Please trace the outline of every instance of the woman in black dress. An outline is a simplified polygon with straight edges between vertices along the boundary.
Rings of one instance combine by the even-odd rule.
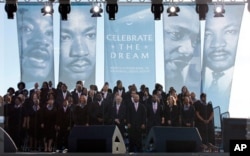
[[[30,139],[29,138],[30,144],[31,151],[32,150],[37,150],[38,146],[41,141],[41,124],[42,114],[42,110],[40,106],[40,104],[39,95],[36,93],[34,93],[31,98],[30,104],[31,102],[31,107],[29,115],[29,129],[28,131]]]
[[[180,121],[179,118],[180,112],[179,114],[179,109],[176,102],[176,98],[173,96],[169,96],[167,99],[165,110],[166,116],[165,114],[166,118],[166,126],[173,126],[175,127],[180,125],[179,122]]]
[[[43,115],[41,125],[42,130],[43,128],[43,133],[44,147],[44,151],[47,152],[52,152],[52,145],[54,142],[56,135],[56,119],[57,111],[55,107],[54,106],[54,100],[55,99],[51,98],[47,101],[47,104],[45,108],[43,110]]]

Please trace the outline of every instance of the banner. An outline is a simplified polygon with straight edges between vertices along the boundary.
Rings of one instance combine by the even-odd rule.
[[[226,12],[222,15],[225,17],[214,17],[214,5],[209,5],[209,11],[206,18],[205,36],[204,43],[203,61],[202,80],[203,80],[202,84],[203,92],[207,93],[207,100],[212,101],[214,107],[219,105],[222,113],[228,111],[231,89],[235,60],[237,52],[238,38],[239,38],[241,23],[242,18],[244,9],[244,4],[242,5],[224,5]]]
[[[59,81],[67,84],[69,90],[74,89],[77,81],[83,81],[84,86],[88,88],[90,84],[95,84],[96,57],[96,37],[97,17],[91,17],[90,10],[92,6],[85,4],[77,4],[71,3],[71,11],[68,15],[68,20],[66,21],[60,20],[60,45],[59,68]]]
[[[142,84],[144,84],[150,88],[154,88],[155,80],[155,22],[153,19],[153,15],[150,9],[150,5],[124,5],[120,4],[118,13],[116,15],[116,20],[109,20],[109,15],[105,11],[104,24],[104,33],[105,37],[104,41],[105,45],[104,51],[105,55],[104,68],[104,80],[108,82],[113,85],[115,85],[117,80],[121,80],[125,87],[129,85],[134,84],[138,87]]]
[[[45,4],[40,3],[32,4],[27,3],[23,4],[18,4],[18,9],[16,14],[18,35],[18,40],[19,50],[21,81],[26,82],[26,89],[32,88],[37,81],[40,85],[44,81],[50,81],[54,82],[54,54],[53,49],[54,51],[53,42],[53,21],[52,16],[44,16],[41,12],[41,8],[43,8]]]
[[[196,13],[194,5],[178,5],[180,9],[178,16],[170,16],[166,13],[163,14],[164,18],[163,19],[164,41],[164,54],[165,74],[166,92],[170,87],[174,87],[177,93],[181,92],[181,87],[186,86],[190,92],[194,92],[199,95],[201,86],[201,63],[200,58],[201,60],[200,43],[200,26],[198,14]],[[166,8],[170,7],[167,4],[165,7]]]

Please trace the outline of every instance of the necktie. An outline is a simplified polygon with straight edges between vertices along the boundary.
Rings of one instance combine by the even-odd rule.
[[[135,109],[137,112],[138,107],[138,103],[135,103]]]
[[[121,106],[117,105],[116,108],[116,112],[118,115],[119,111],[119,107]]]
[[[155,114],[157,109],[156,107],[156,103],[153,103],[153,110]]]
[[[217,90],[217,93],[219,89],[218,84],[218,80],[225,74],[222,72],[214,72],[212,73],[213,79],[211,85],[209,88],[209,92],[216,92]]]

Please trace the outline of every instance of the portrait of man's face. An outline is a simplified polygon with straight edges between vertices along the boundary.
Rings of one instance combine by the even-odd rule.
[[[197,13],[195,12],[195,8],[191,6],[180,6],[180,10],[181,10],[178,14],[178,16],[175,16],[169,17],[168,14],[164,14],[164,44],[165,68],[168,72],[168,74],[177,70],[181,70],[186,66],[187,66],[189,62],[192,58],[194,53],[195,47],[199,38],[199,22]],[[171,78],[171,75],[167,75],[170,76]]]
[[[52,74],[53,76],[53,70],[54,66],[53,65],[54,61],[53,48],[53,31],[52,18],[50,17],[43,16],[41,12],[41,5],[23,6],[20,5],[18,9],[17,18],[17,22],[19,37],[19,46],[20,60],[21,66],[22,80],[27,82],[30,81],[36,81],[48,79],[53,79]]]
[[[232,6],[227,5],[225,8],[226,12],[223,17],[214,17],[213,6],[208,9],[212,10],[207,14],[206,23],[204,47],[204,62],[207,67],[214,71],[220,72],[230,68],[234,65],[237,48],[238,40],[240,29],[242,13],[242,9],[241,11],[242,6],[237,7],[236,5]]]
[[[60,42],[60,54],[59,77],[61,80],[70,86],[70,82],[74,83],[79,80],[86,81],[91,78],[91,75],[95,72],[96,52],[96,47],[95,49],[96,41],[96,18],[92,17],[89,11],[89,6],[87,10],[85,7],[76,5],[77,6],[71,6],[71,11],[69,15],[67,21],[61,21]]]

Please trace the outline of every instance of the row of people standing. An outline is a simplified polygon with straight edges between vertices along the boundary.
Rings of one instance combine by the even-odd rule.
[[[36,147],[39,141],[42,140],[45,151],[52,151],[52,145],[57,145],[57,148],[67,148],[67,137],[69,134],[71,128],[75,125],[83,125],[87,126],[92,125],[108,125],[113,124],[117,125],[123,135],[127,130],[129,134],[130,150],[131,152],[135,151],[142,152],[142,145],[141,136],[148,133],[153,126],[180,126],[191,127],[195,126],[195,121],[197,112],[201,112],[201,120],[203,112],[198,110],[202,107],[198,105],[193,105],[192,99],[188,93],[185,86],[181,94],[177,95],[174,88],[170,88],[168,95],[162,90],[162,86],[157,83],[152,96],[149,93],[149,91],[145,85],[141,85],[141,91],[138,93],[135,85],[131,85],[128,92],[125,92],[125,89],[122,85],[121,81],[118,81],[117,86],[111,91],[106,83],[100,92],[98,92],[96,87],[93,85],[88,92],[81,83],[77,82],[76,89],[70,93],[67,89],[67,85],[62,83],[57,89],[51,89],[45,82],[42,89],[33,92],[29,98],[25,98],[22,94],[16,96],[15,104],[6,111],[6,119],[13,118],[19,119],[19,124],[22,129],[17,132],[17,128],[6,126],[6,128],[17,143],[20,148],[24,138],[17,138],[24,135],[15,136],[15,134],[24,134],[25,130],[28,131],[30,147]],[[22,108],[20,112],[21,116],[15,117],[13,112],[14,108]],[[17,125],[9,119],[7,125]],[[46,89],[47,95],[42,93]]]

